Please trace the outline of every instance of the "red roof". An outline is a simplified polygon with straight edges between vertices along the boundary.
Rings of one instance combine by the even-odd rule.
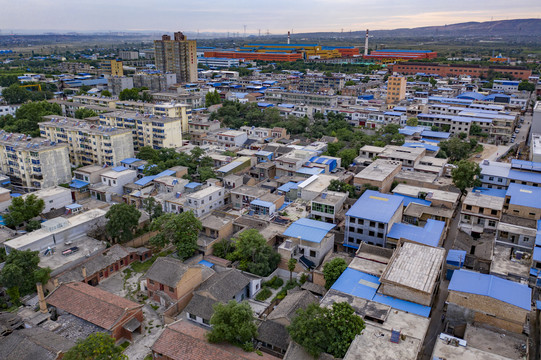
[[[126,311],[142,307],[142,305],[105,291],[82,282],[74,282],[72,283],[62,284],[49,295],[46,299],[47,303],[55,307],[107,330],[112,329],[115,324],[123,317]]]
[[[278,358],[264,353],[261,357],[255,353],[248,353],[237,347],[227,344],[221,344],[217,345],[208,343],[205,336],[207,331],[192,323],[187,320],[181,320],[167,326],[166,328],[152,347],[152,351],[174,360],[207,360],[211,359],[228,360],[277,360]]]

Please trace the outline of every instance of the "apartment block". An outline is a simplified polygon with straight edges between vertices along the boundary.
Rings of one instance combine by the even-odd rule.
[[[195,216],[199,217],[205,214],[207,214],[220,207],[224,205],[224,195],[225,191],[224,188],[215,186],[209,186],[190,194],[186,195],[186,200],[184,204],[184,211],[194,211]]]
[[[397,103],[405,98],[406,92],[406,85],[407,81],[405,77],[399,76],[392,76],[388,78],[387,89],[387,93],[386,104],[393,104]]]
[[[187,134],[189,130],[189,123],[192,118],[192,110],[186,104],[176,103],[173,102],[168,104],[158,104],[154,105],[153,110],[153,114],[157,116],[163,116],[171,118],[181,118],[182,132]]]
[[[176,73],[176,82],[183,83],[197,81],[197,61],[196,40],[187,40],[186,36],[181,32],[175,32],[173,39],[168,35],[163,35],[161,40],[154,40],[155,62],[157,69],[164,73]]]
[[[132,77],[120,76],[111,76],[107,78],[107,83],[108,89],[114,96],[118,96],[123,90],[128,89],[132,89],[134,86],[134,80]]]
[[[100,115],[100,125],[121,128],[126,128],[132,130],[134,148],[136,151],[141,147],[146,146],[150,146],[156,149],[165,148],[174,148],[182,146],[182,118],[177,118],[161,117],[153,115],[142,115],[136,112],[130,111],[114,111],[116,112],[105,113]]]
[[[68,145],[55,142],[42,138],[32,138],[27,135],[7,133],[0,129],[0,171],[8,176],[14,189],[21,191],[29,191],[52,187],[59,184],[68,183],[71,179],[71,169],[69,159]]]
[[[102,62],[101,67],[104,71],[104,73],[113,76],[122,76],[124,75],[123,70],[123,65],[122,61],[114,60],[109,60],[109,61]]]
[[[148,88],[151,92],[155,92],[164,91],[168,90],[171,85],[175,84],[177,79],[176,74],[172,73],[161,74],[159,73],[138,73],[133,76],[133,83],[135,87],[139,88],[144,87]]]
[[[47,122],[39,123],[40,131],[42,136],[54,142],[63,143],[68,143],[69,154],[71,165],[75,167],[96,164],[112,166],[119,165],[121,160],[134,157],[134,149],[131,131],[128,129],[92,125],[81,120],[70,118],[59,118],[53,115],[43,117]]]

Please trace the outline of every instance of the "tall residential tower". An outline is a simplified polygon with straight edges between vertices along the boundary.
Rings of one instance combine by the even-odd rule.
[[[177,82],[182,83],[197,81],[197,62],[196,41],[187,39],[181,32],[175,32],[173,41],[169,35],[163,35],[161,40],[154,40],[155,58],[156,68],[164,73],[175,73],[177,77]]]

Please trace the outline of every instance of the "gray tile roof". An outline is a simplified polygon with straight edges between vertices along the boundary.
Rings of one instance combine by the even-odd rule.
[[[213,306],[217,301],[211,298],[195,293],[185,309],[187,313],[195,315],[204,319],[209,320],[212,316],[214,311]]]
[[[145,277],[152,280],[170,287],[175,287],[181,279],[185,272],[188,270],[189,266],[185,265],[179,260],[168,257],[160,257],[156,259],[156,260],[146,273]]]
[[[282,318],[287,319],[289,323],[295,316],[297,309],[304,309],[310,304],[315,302],[319,302],[318,298],[314,295],[308,291],[297,291],[287,295],[275,308],[267,317],[268,320],[274,320]]]
[[[198,292],[203,295],[208,296],[218,301],[226,302],[230,300],[244,288],[249,284],[251,279],[240,271],[236,269],[232,269],[217,273],[212,276],[200,285]]]
[[[268,344],[272,345],[281,349],[286,350],[291,340],[288,332],[285,325],[268,319],[260,324],[257,331],[258,333],[257,340],[261,341]]]
[[[75,343],[65,338],[50,331],[40,328],[29,328],[27,329],[17,330],[8,336],[0,337],[0,349],[2,349],[2,359],[11,360],[33,360],[38,359],[43,360],[56,359],[59,351],[65,352],[75,345]]]

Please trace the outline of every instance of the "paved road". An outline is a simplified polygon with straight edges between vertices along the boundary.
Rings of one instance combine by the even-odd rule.
[[[442,317],[444,304],[447,298],[449,281],[445,279],[445,274],[442,274],[439,289],[436,295],[431,314],[431,318],[426,337],[424,341],[422,355],[421,359],[426,360],[430,360],[435,343],[435,341],[439,335],[444,329],[444,321],[442,321]],[[451,223],[448,234],[444,242],[443,246],[447,251],[452,248],[454,242],[457,234],[459,221],[460,219],[459,213],[461,206],[461,200],[457,205],[457,212]]]

